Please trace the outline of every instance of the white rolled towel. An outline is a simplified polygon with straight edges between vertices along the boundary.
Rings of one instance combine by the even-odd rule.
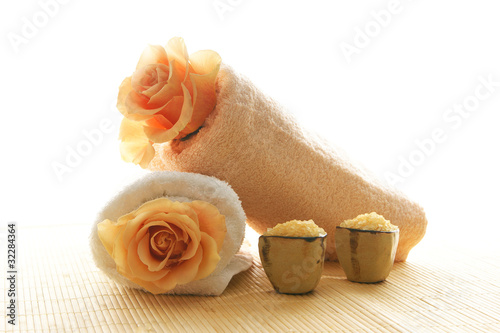
[[[246,252],[239,252],[244,238],[246,217],[238,197],[228,184],[213,177],[193,173],[175,172],[164,171],[151,173],[127,186],[119,193],[103,208],[93,226],[90,238],[90,244],[94,260],[97,266],[110,278],[123,286],[150,291],[154,293],[210,295],[219,295],[223,292],[234,275],[251,267],[252,263],[252,256]],[[153,285],[149,288],[150,281],[137,282],[130,271],[120,272],[117,263],[120,259],[119,255],[112,256],[113,246],[119,245],[105,245],[98,231],[101,222],[106,221],[107,226],[113,231],[121,217],[136,211],[146,203],[154,202],[159,198],[166,198],[174,205],[180,203],[204,202],[214,206],[223,217],[227,231],[224,236],[221,248],[218,254],[220,258],[210,274],[200,279],[196,278],[186,282],[187,277],[178,278],[177,282],[168,282],[173,288],[166,290],[158,289]],[[153,267],[151,275],[164,274],[169,268],[168,264],[161,269]],[[183,264],[192,265],[186,261],[169,259],[169,263],[173,261],[172,267]],[[206,244],[216,244],[213,240],[207,241],[207,237],[201,237],[202,241],[199,246]],[[184,252],[189,251],[192,239],[199,236],[192,236]],[[129,257],[135,250],[123,252]],[[151,239],[155,229],[149,229]],[[142,259],[144,255],[140,253],[137,257]],[[171,270],[164,275],[173,274]],[[179,236],[183,233],[176,229]],[[125,233],[117,236],[124,238]],[[201,226],[202,217],[199,217]]]

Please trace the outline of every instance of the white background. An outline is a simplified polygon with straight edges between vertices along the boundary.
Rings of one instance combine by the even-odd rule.
[[[435,129],[442,129],[446,136],[397,187],[425,207],[429,221],[428,233],[421,246],[440,242],[498,251],[500,187],[499,163],[500,85],[458,124],[443,119],[447,110],[473,96],[482,76],[500,83],[500,9],[495,1],[301,1],[228,0],[170,1],[113,1],[41,0],[37,1],[3,1],[0,7],[1,45],[1,182],[2,222],[16,221],[21,225],[92,223],[98,210],[120,187],[144,173],[139,167],[120,161],[117,136],[121,115],[114,107],[120,81],[132,73],[142,51],[147,44],[165,44],[171,37],[182,36],[190,53],[204,48],[217,51],[225,62],[246,75],[267,94],[284,104],[305,126],[338,145],[382,178],[389,172],[397,174],[402,160],[418,155],[416,141],[428,140]],[[69,149],[75,149],[86,140],[84,131],[98,130],[102,120],[111,121],[112,127],[81,161],[58,179],[53,163],[65,164]],[[373,14],[396,7],[381,27]],[[348,43],[358,52],[347,58],[340,47]],[[359,32],[367,29],[371,35],[363,40]],[[37,24],[36,30],[26,28],[31,24]],[[215,10],[218,4],[227,8]]]

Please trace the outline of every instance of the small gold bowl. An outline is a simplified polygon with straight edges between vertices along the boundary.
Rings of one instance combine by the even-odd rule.
[[[393,265],[399,238],[399,230],[391,231],[376,231],[345,228],[337,226],[335,236],[335,243],[338,259],[349,281],[367,283],[377,283],[385,280],[389,275]]]
[[[320,280],[323,269],[326,246],[326,234],[316,237],[259,236],[259,252],[263,268],[266,274],[274,288],[278,293],[291,294],[302,294],[310,292],[316,287]]]

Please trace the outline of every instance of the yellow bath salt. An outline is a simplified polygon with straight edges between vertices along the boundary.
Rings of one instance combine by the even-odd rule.
[[[363,230],[384,231],[393,231],[398,230],[398,226],[393,225],[390,221],[385,219],[382,215],[372,212],[373,213],[362,214],[353,219],[347,220],[341,223],[340,227]]]
[[[292,220],[287,222],[278,224],[272,228],[268,228],[267,232],[262,235],[267,236],[275,236],[298,237],[316,237],[325,235],[326,233],[324,229],[316,225],[313,220],[304,221],[296,220]]]

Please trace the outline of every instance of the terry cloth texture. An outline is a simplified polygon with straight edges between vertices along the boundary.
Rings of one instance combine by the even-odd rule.
[[[249,268],[252,264],[252,258],[250,254],[245,252],[238,252],[243,241],[245,230],[245,215],[238,197],[228,184],[215,178],[198,174],[165,171],[150,173],[126,187],[119,193],[103,208],[93,226],[90,238],[90,245],[96,266],[118,283],[132,288],[145,290],[142,287],[132,282],[117,272],[115,262],[107,252],[100,240],[97,233],[97,224],[106,219],[116,221],[119,217],[136,209],[145,202],[161,197],[165,197],[175,201],[186,202],[201,200],[213,204],[225,218],[227,231],[222,248],[219,254],[221,258],[213,273],[206,278],[182,285],[178,285],[168,294],[220,295],[224,290],[234,275]]]
[[[343,221],[364,213],[378,212],[400,228],[400,239],[395,261],[405,261],[409,252],[424,236],[427,222],[423,209],[399,191],[380,181],[361,166],[355,164],[339,149],[301,128],[294,118],[279,105],[260,91],[246,78],[236,73],[229,66],[222,66],[216,83],[217,105],[198,133],[185,140],[177,140],[155,146],[156,154],[149,167],[153,170],[174,170],[200,173],[216,177],[229,183],[241,199],[247,218],[247,223],[260,234],[279,223],[294,219],[313,220],[329,234],[327,249],[327,259],[336,260],[334,240],[335,227]]]

